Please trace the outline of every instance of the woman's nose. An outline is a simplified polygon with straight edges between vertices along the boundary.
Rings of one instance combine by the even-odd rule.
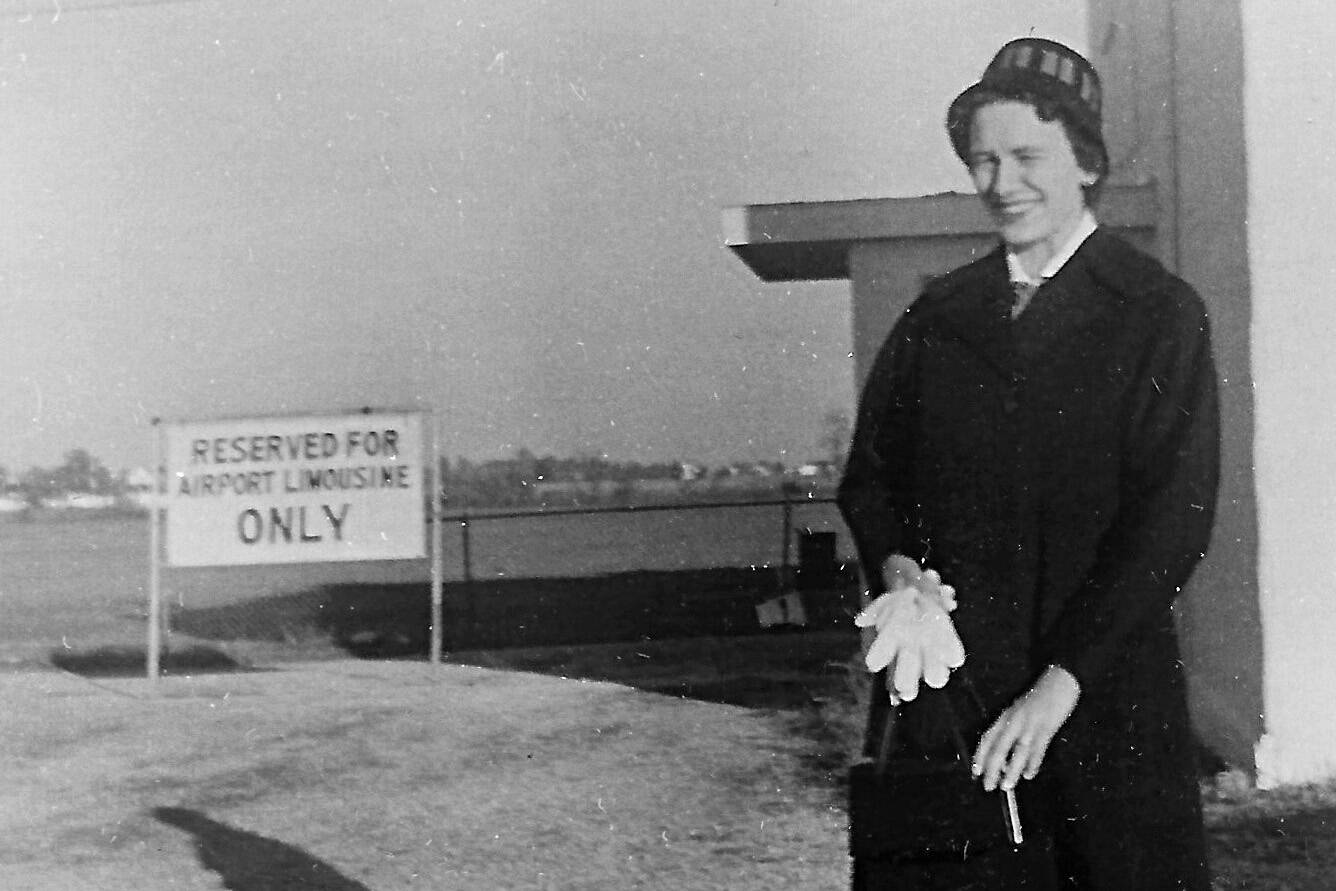
[[[1010,159],[1002,158],[993,167],[991,180],[989,184],[989,192],[995,194],[1006,194],[1016,188],[1020,181],[1019,165]]]

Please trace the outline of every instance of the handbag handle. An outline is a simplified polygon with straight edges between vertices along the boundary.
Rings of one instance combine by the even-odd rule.
[[[884,779],[895,744],[894,731],[899,705],[889,709],[883,728],[873,773],[878,781]],[[1024,840],[1016,794],[1013,789],[999,789],[1002,795],[1002,818],[1013,845],[1021,845]],[[950,723],[952,739],[962,762],[967,764],[972,758],[965,742],[956,711],[949,696],[944,696],[942,700]],[[956,673],[970,697],[981,713],[986,718],[987,712],[981,697],[963,668]]]
[[[889,710],[883,725],[873,773],[879,778],[884,776],[895,748],[894,732],[899,709],[898,704]],[[965,741],[957,714],[949,696],[943,696],[943,701],[950,725],[952,740],[962,761],[968,763],[972,756]],[[980,713],[986,715],[986,711],[982,699],[963,667],[954,674],[960,681]]]

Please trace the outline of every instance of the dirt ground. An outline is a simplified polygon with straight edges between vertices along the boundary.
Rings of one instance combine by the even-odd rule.
[[[6,763],[0,797],[0,888],[30,891],[229,889],[236,891],[392,889],[839,889],[847,885],[843,815],[833,791],[809,780],[813,744],[793,731],[785,714],[660,695],[617,685],[455,665],[340,660],[285,665],[271,670],[164,678],[152,686],[144,678],[90,678],[34,667],[0,673],[0,695],[8,712],[0,733]]]
[[[0,802],[0,890],[214,889],[238,891],[397,889],[844,889],[848,883],[841,778],[861,729],[861,714],[839,663],[850,643],[837,632],[454,654],[452,664],[344,659],[313,648],[307,662],[223,658],[215,649],[176,648],[169,675],[152,687],[142,676],[143,651],[106,649],[52,661],[9,653],[0,660],[0,745],[5,756]],[[1217,891],[1329,891],[1336,886],[1336,784],[1261,791],[1236,771],[1203,778],[1207,830]],[[52,667],[67,662],[83,675]]]

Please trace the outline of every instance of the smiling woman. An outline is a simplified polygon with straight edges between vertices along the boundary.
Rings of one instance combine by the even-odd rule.
[[[971,769],[985,792],[1019,796],[1024,844],[966,846],[956,859],[886,858],[898,839],[882,839],[857,860],[857,889],[1064,888],[1086,891],[1167,888],[1196,891],[1208,889],[1194,749],[1171,605],[1206,550],[1213,521],[1219,458],[1216,382],[1205,308],[1192,287],[1096,224],[1090,205],[1108,164],[1100,133],[1101,94],[1097,75],[1083,57],[1053,40],[1025,38],[1006,44],[975,84],[953,102],[947,124],[957,155],[967,164],[1002,244],[991,253],[930,283],[892,330],[867,378],[840,498],[870,593],[881,602],[905,598],[905,557],[934,571],[957,592],[953,621],[966,653],[967,680],[934,678],[911,702],[900,703],[886,681],[913,691],[914,648],[880,673],[869,729],[869,751],[908,753],[886,769],[890,778],[909,777],[919,762],[972,748]],[[874,608],[876,641],[913,639],[891,610]],[[932,813],[933,799],[903,804],[914,813]],[[877,838],[876,826],[860,828],[854,839]],[[1000,823],[1000,799],[987,813]]]
[[[968,164],[972,179],[1000,235],[1028,275],[1036,278],[1075,231],[1086,208],[1084,189],[1094,184],[1099,174],[1082,169],[1062,123],[1042,120],[1032,104],[1003,100],[980,107],[973,116]]]

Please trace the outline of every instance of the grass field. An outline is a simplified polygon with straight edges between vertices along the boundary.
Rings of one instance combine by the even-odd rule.
[[[816,632],[634,640],[596,645],[454,650],[446,667],[414,659],[357,661],[315,626],[278,638],[223,641],[174,633],[166,678],[154,689],[142,678],[146,536],[141,523],[0,524],[0,603],[7,612],[0,638],[0,690],[9,716],[0,726],[7,766],[0,801],[0,889],[139,889],[644,888],[841,888],[846,877],[842,777],[859,732],[860,714],[846,668],[856,642],[847,624]],[[1230,773],[1206,779],[1203,785],[1217,889],[1329,889],[1336,886],[1336,790],[1329,786],[1262,792]],[[204,571],[166,581],[179,614],[267,603],[338,580],[311,566],[245,573]],[[352,566],[353,579],[373,588],[420,582],[418,566]],[[736,529],[734,548],[748,547]]]
[[[647,693],[628,687],[453,665],[342,661],[291,664],[274,671],[167,678],[153,694],[142,679],[83,680],[65,673],[32,671],[0,675],[0,690],[13,715],[0,728],[7,764],[0,800],[0,887],[33,891],[139,891],[230,888],[235,891],[447,889],[837,889],[844,885],[843,822],[837,790],[813,764],[813,747],[786,711],[748,709]]]

